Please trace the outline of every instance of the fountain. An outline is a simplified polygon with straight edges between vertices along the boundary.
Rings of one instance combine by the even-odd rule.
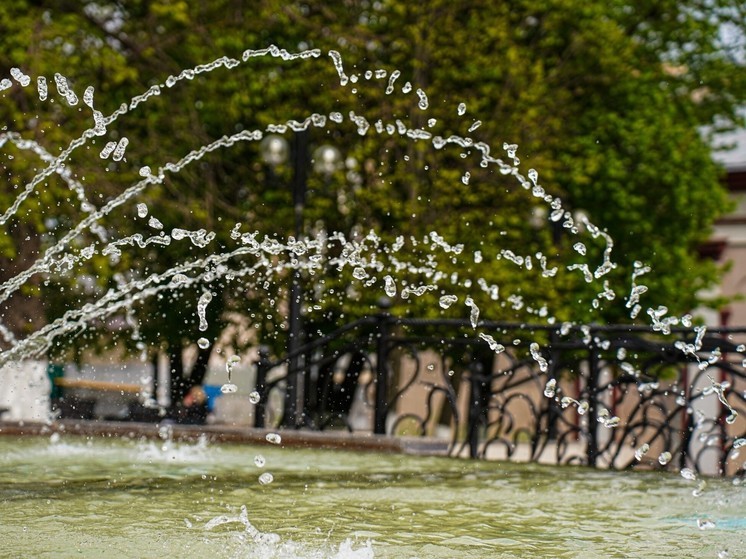
[[[550,298],[531,300],[479,274],[482,264],[498,261],[509,271],[535,278],[538,294],[548,294],[557,276],[583,287],[583,317],[620,302],[634,320],[643,312],[645,263],[636,264],[629,286],[615,288],[608,279],[615,268],[612,238],[585,214],[573,212],[543,187],[536,169],[523,169],[514,144],[504,143],[501,150],[470,136],[480,127],[459,103],[453,110],[464,119],[466,133],[439,133],[437,120],[426,118],[430,102],[425,91],[404,80],[399,71],[352,71],[336,51],[307,50],[295,53],[274,46],[244,52],[240,58],[225,56],[166,78],[107,115],[99,110],[91,86],[83,91],[81,112],[88,127],[53,155],[42,144],[10,129],[0,132],[0,145],[12,158],[34,161],[20,168],[31,177],[17,184],[11,201],[0,217],[0,226],[12,226],[45,195],[45,183],[56,176],[67,185],[73,210],[53,218],[48,235],[29,239],[34,246],[0,287],[0,303],[8,314],[27,290],[59,290],[65,308],[46,324],[25,331],[3,321],[1,365],[42,358],[74,340],[93,342],[100,336],[145,353],[142,330],[158,328],[157,319],[144,323],[140,311],[181,300],[192,311],[193,343],[207,352],[217,343],[217,300],[250,288],[269,297],[279,317],[285,314],[281,282],[298,272],[313,281],[313,305],[306,305],[307,320],[354,299],[396,298],[402,308],[435,308],[462,318],[499,360],[515,354],[499,337],[504,333],[490,318],[491,306],[569,333],[581,332],[586,347],[605,343],[572,317],[557,317]],[[540,557],[578,553],[590,544],[596,557],[623,546],[630,554],[670,555],[671,547],[684,544],[697,557],[728,556],[727,548],[741,548],[743,492],[729,480],[711,480],[704,499],[679,498],[684,489],[704,492],[699,473],[683,467],[675,482],[650,472],[618,477],[608,472],[504,466],[475,462],[383,456],[372,460],[352,454],[341,459],[307,451],[176,443],[165,426],[156,445],[132,435],[119,442],[67,440],[55,432],[50,442],[6,441],[0,491],[10,506],[12,554],[62,548],[97,555],[113,547],[135,555],[214,552],[216,548],[226,555],[371,557],[447,556],[467,551],[473,557]],[[328,133],[348,126],[361,137],[392,138],[429,150],[452,150],[459,184],[470,189],[486,172],[508,179],[542,220],[572,238],[574,256],[569,262],[540,250],[517,251],[514,244],[486,245],[476,251],[434,230],[420,236],[368,230],[330,231],[318,223],[287,238],[252,230],[252,224],[221,217],[209,227],[163,226],[171,216],[159,215],[148,204],[149,196],[164,196],[175,177],[195,172],[203,159],[259,142],[269,134]],[[365,86],[385,95],[412,95],[421,114],[409,119],[382,116],[340,103],[340,109],[269,123],[260,129],[234,131],[197,145],[172,161],[128,161],[127,153],[138,136],[113,133],[131,114],[168,99],[169,93],[223,71],[238,71],[260,58],[294,63],[326,58],[336,71],[340,86],[357,92]],[[549,373],[540,335],[514,342],[539,371],[545,398],[613,430],[621,420],[593,403],[570,397]],[[672,317],[663,306],[645,309],[654,331],[667,335],[680,326],[697,334],[693,340],[677,340],[677,350],[706,368],[720,358],[719,346],[702,356],[705,328],[695,327],[691,316]],[[1,89],[34,91],[41,102],[80,106],[79,92],[62,73],[34,79],[15,67]],[[90,174],[115,172],[130,181],[122,192],[100,192],[84,179],[93,160],[101,166]],[[740,418],[722,379],[710,378],[705,389],[727,410],[726,422],[733,426]],[[241,358],[228,357],[221,391],[228,394],[238,389],[231,375]],[[170,264],[163,270],[138,260],[146,250]],[[736,461],[744,439],[729,433],[729,460]],[[159,531],[143,524],[140,512],[146,503]],[[108,286],[96,286],[95,269],[106,270]],[[233,241],[216,247],[217,227]],[[274,430],[267,435],[265,446],[283,442]],[[64,536],[69,522],[82,523],[81,531]],[[646,527],[640,545],[627,541]],[[650,522],[633,519],[643,507]],[[39,458],[32,472],[25,471],[32,456]],[[522,521],[510,524],[496,510]],[[663,466],[671,460],[662,452],[656,458]],[[34,479],[35,488],[24,487],[23,477]],[[722,529],[733,545],[722,545]],[[55,301],[42,302],[49,313]],[[71,284],[78,289],[66,300]],[[75,513],[63,512],[73,502]]]

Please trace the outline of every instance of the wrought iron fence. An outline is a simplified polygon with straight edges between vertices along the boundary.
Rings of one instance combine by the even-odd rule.
[[[327,336],[309,340],[292,355],[272,361],[264,348],[257,363],[257,389],[262,397],[255,410],[255,425],[323,430],[337,428],[383,435],[432,437],[443,440],[448,454],[563,464],[574,463],[613,469],[687,467],[706,474],[743,474],[746,436],[746,329],[677,329],[666,335],[641,326],[535,326],[483,321],[476,331],[468,321],[396,318],[384,312],[352,323]],[[738,456],[742,444],[744,456]]]

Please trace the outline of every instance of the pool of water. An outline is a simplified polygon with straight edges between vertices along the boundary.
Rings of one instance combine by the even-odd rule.
[[[698,482],[660,473],[614,473],[571,467],[561,468],[398,455],[309,450],[270,445],[255,446],[54,436],[0,439],[0,557],[206,557],[463,558],[736,558],[746,554],[746,488],[729,480],[709,480],[700,497],[692,496]],[[262,485],[259,476],[271,472],[274,481]],[[262,468],[254,462],[259,454],[266,460]]]

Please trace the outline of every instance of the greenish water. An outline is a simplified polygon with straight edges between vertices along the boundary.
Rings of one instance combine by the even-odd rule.
[[[64,436],[60,438],[0,438],[0,557],[157,557],[444,558],[737,558],[746,556],[746,488],[726,480],[710,480],[701,497],[691,495],[697,483],[675,476],[650,473],[610,473],[577,468],[560,468],[393,455],[382,455],[263,446],[180,444],[158,441],[89,440]],[[264,472],[272,472],[275,481],[263,486],[257,479]],[[242,505],[251,524],[260,534],[240,521]],[[261,469],[253,461],[259,453],[267,460]],[[699,529],[697,520],[715,523],[708,529]]]

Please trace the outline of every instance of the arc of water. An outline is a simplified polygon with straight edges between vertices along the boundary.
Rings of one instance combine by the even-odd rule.
[[[16,290],[32,275],[44,270],[54,256],[86,228],[92,228],[99,219],[135,196],[150,184],[162,181],[165,172],[177,172],[209,151],[248,139],[242,132],[216,141],[191,152],[176,164],[166,164],[157,175],[151,175],[127,189],[122,195],[91,215],[66,235],[29,269],[4,285],[0,291],[0,302],[7,300],[9,294]],[[472,147],[481,153],[480,166],[497,165],[502,174],[514,176],[521,186],[532,191],[533,195],[551,204],[557,214],[565,219],[563,226],[576,235],[578,230],[573,223],[570,213],[561,210],[561,202],[545,192],[538,183],[536,171],[529,170],[530,183],[519,171],[520,161],[516,155],[517,146],[508,143],[503,146],[512,161],[512,165],[490,155],[490,146],[484,142],[475,143],[472,138],[453,135],[446,139],[436,136],[423,129],[407,127],[398,119],[396,129],[401,134],[413,139],[430,140],[438,150],[450,143],[466,148]],[[154,95],[160,95],[162,86],[153,86],[104,119],[100,113],[94,112],[95,126],[73,142],[55,159],[49,162],[49,167],[37,175],[0,219],[0,224],[5,223],[10,216],[16,213],[21,203],[41,181],[59,168],[75,149],[82,146],[94,135],[101,135],[109,124],[127,112],[134,109]],[[220,67],[233,68],[241,62],[228,57],[221,57],[210,63],[182,71],[177,77],[171,77],[164,85],[171,88],[180,80],[191,79],[197,74],[212,71]],[[253,57],[269,55],[288,60],[300,58],[318,57],[320,52],[315,50],[290,53],[274,46],[265,49],[244,51],[242,58],[244,62]],[[614,267],[611,258],[612,243],[610,237],[586,220],[585,224],[593,237],[602,236],[607,242],[602,265],[598,267],[593,274],[597,279]],[[284,125],[275,125],[275,131],[285,127],[292,129],[304,129],[311,124],[319,126],[326,125],[323,115],[313,115],[302,122],[289,121]],[[336,51],[329,51],[343,87],[351,81],[344,72],[341,57]],[[370,127],[366,118],[351,111],[350,119],[356,124],[361,135],[367,133]],[[551,277],[553,269],[547,269],[545,258],[536,254],[546,278]],[[421,108],[427,108],[427,95],[422,89],[416,89]],[[390,76],[387,91],[392,88],[394,80],[400,75],[394,71]],[[610,298],[613,292],[606,283],[601,296]],[[335,122],[342,122],[341,113],[333,113],[328,117]],[[92,95],[85,95],[85,99],[92,108]],[[66,81],[59,80],[58,87],[65,88]],[[402,90],[412,90],[411,84],[407,83]],[[584,273],[591,274],[587,264]],[[531,262],[527,256],[522,262]]]

